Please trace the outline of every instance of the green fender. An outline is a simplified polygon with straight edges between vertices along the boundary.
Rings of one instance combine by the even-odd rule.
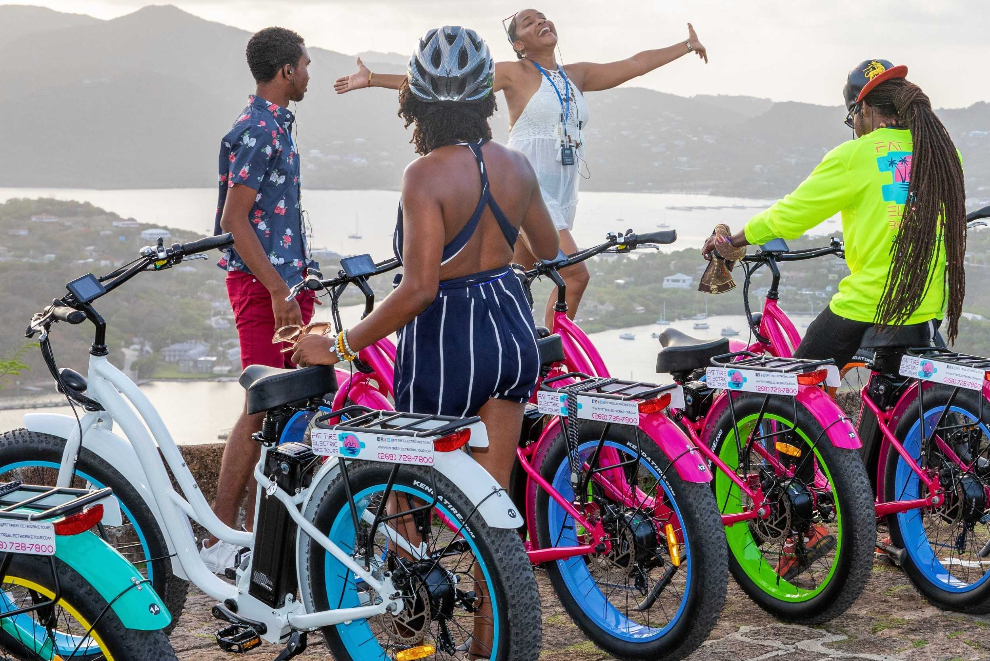
[[[86,532],[78,535],[56,537],[56,557],[79,573],[112,607],[123,625],[129,629],[138,630],[160,630],[171,624],[171,616],[164,603],[151,585],[123,556],[96,534]]]

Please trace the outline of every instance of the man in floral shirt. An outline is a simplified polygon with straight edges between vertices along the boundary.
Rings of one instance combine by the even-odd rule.
[[[300,159],[292,134],[294,115],[286,109],[290,101],[302,101],[309,81],[308,66],[311,62],[302,37],[290,30],[274,27],[259,31],[249,41],[246,52],[248,64],[258,88],[221,143],[219,161],[219,196],[215,233],[232,232],[236,243],[217,264],[227,271],[227,287],[239,337],[242,367],[254,364],[282,367],[291,367],[281,345],[271,343],[275,330],[286,325],[308,323],[313,314],[315,296],[307,290],[288,302],[289,288],[304,278],[307,268],[316,268],[318,264],[308,259],[300,203]],[[250,436],[261,429],[263,414],[249,415],[244,411],[233,428],[225,448],[214,509],[219,519],[232,528],[261,449]],[[211,537],[200,552],[210,569],[218,573],[234,565],[239,548]],[[247,501],[247,528],[253,527],[255,498],[251,495]]]

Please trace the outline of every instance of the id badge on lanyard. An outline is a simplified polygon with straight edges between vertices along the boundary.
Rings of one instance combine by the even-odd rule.
[[[567,132],[567,124],[570,112],[570,87],[566,74],[562,68],[558,69],[564,81],[565,91],[563,95],[547,72],[537,62],[533,63],[552,86],[558,98],[561,108],[560,122],[557,133],[561,140],[560,149],[560,161],[563,166],[574,166],[577,160],[576,149]]]

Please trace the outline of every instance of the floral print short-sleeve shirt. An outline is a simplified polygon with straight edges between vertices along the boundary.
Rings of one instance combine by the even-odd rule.
[[[306,268],[318,268],[318,264],[309,259],[302,224],[300,200],[300,161],[291,133],[294,116],[290,111],[256,96],[250,96],[248,105],[222,140],[219,157],[219,196],[215,222],[215,234],[221,233],[220,222],[228,190],[235,185],[245,185],[257,191],[250,218],[257,236],[276,271],[290,287],[302,279]],[[228,271],[251,272],[236,251],[231,247],[217,264]]]

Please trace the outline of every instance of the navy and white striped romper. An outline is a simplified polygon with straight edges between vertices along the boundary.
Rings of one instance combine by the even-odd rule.
[[[534,323],[519,281],[507,267],[440,282],[437,297],[426,310],[399,331],[394,386],[396,409],[402,411],[472,417],[492,397],[521,403],[528,401],[536,386],[540,367]],[[507,242],[514,247],[518,234],[492,196],[481,150],[481,143],[461,143],[471,149],[478,163],[482,186],[481,197],[470,220],[443,250],[442,263],[447,263],[464,248],[478,226],[486,206],[491,209]],[[393,245],[395,254],[401,261],[402,243],[402,210],[400,205]]]

